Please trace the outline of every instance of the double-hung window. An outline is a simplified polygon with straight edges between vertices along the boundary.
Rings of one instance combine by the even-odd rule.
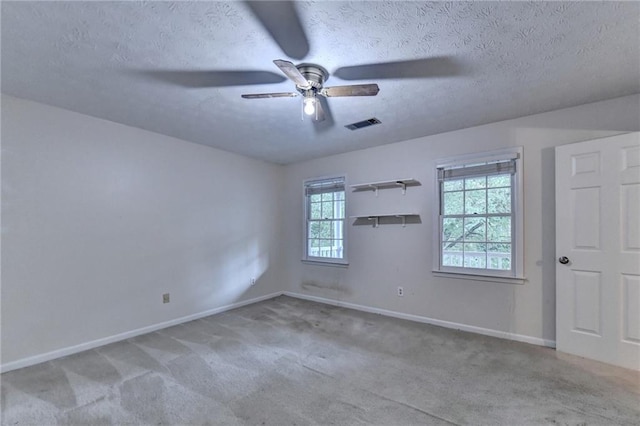
[[[437,272],[452,273],[521,279],[523,275],[522,262],[523,257],[522,208],[522,179],[521,166],[522,148],[516,148],[487,153],[477,156],[455,159],[439,163],[437,167],[437,175],[439,202],[438,207],[438,258],[434,266]]]
[[[347,264],[346,256],[345,213],[345,177],[334,177],[308,181],[304,182],[305,206],[305,260],[332,263]]]

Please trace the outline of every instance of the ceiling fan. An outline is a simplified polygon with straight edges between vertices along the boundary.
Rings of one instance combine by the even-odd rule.
[[[298,92],[271,93],[251,94],[243,94],[241,98],[250,99],[270,98],[283,97],[297,97],[299,92],[303,97],[303,110],[304,114],[311,116],[317,121],[324,121],[326,117],[322,104],[317,96],[328,97],[371,96],[375,96],[379,92],[379,88],[377,84],[367,84],[327,87],[323,87],[324,82],[328,79],[329,73],[322,67],[315,64],[300,64],[296,66],[291,62],[279,59],[273,61],[278,68],[294,83]]]
[[[307,115],[312,116],[316,131],[323,131],[333,125],[332,115],[326,97],[375,96],[379,91],[378,84],[362,84],[343,86],[323,87],[330,74],[320,65],[305,63],[296,65],[286,60],[279,59],[274,62],[282,73],[277,73],[266,71],[240,70],[142,70],[144,75],[189,88],[204,88],[279,83],[287,80],[284,75],[295,84],[296,92],[244,94],[242,98],[251,99],[303,96],[303,110]],[[307,56],[310,50],[309,43],[297,12],[295,1],[247,1],[243,2],[276,43],[289,58],[301,60]],[[459,61],[447,56],[436,56],[427,58],[357,65],[338,68],[332,74],[342,80],[368,80],[437,77],[450,77],[462,73]]]

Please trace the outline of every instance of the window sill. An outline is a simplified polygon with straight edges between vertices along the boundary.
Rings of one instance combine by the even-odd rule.
[[[348,267],[349,263],[345,261],[331,261],[315,260],[303,259],[300,261],[304,264],[333,267],[346,268]]]
[[[452,272],[448,272],[433,270],[432,273],[434,277],[449,278],[470,280],[479,281],[501,283],[523,285],[527,279],[525,277],[511,277],[501,276],[481,275],[464,273]]]

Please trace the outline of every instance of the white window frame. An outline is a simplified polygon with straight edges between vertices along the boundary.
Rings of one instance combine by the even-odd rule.
[[[524,205],[523,180],[523,147],[514,147],[442,159],[436,162],[435,169],[435,197],[437,201],[434,206],[433,271],[434,276],[475,280],[521,284],[526,280],[524,273]],[[488,269],[446,266],[442,266],[442,198],[441,183],[438,177],[438,169],[456,167],[487,162],[506,161],[515,159],[516,169],[512,177],[512,236],[512,269],[507,271]]]
[[[304,213],[303,222],[303,257],[302,262],[306,263],[330,266],[335,266],[346,267],[348,263],[347,255],[348,251],[347,208],[348,208],[347,181],[346,175],[332,175],[316,178],[306,179],[303,183],[303,209]],[[308,225],[310,212],[310,196],[306,195],[306,190],[309,185],[329,181],[338,180],[342,179],[344,187],[344,193],[345,213],[342,219],[342,229],[343,233],[342,237],[343,257],[339,258],[312,256],[308,253],[309,243]]]

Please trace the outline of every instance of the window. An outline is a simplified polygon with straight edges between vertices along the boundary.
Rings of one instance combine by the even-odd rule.
[[[305,192],[305,260],[346,264],[345,217],[345,177],[340,177],[317,180],[306,181],[304,186]]]
[[[442,272],[499,277],[509,277],[522,278],[522,249],[521,148],[498,151],[479,156],[469,157],[448,161],[437,166],[437,176],[439,200],[438,207],[438,259],[435,271]]]

